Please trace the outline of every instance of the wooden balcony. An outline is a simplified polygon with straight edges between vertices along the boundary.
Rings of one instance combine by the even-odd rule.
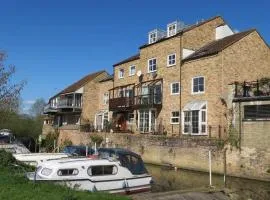
[[[49,104],[48,104],[44,107],[43,112],[44,114],[55,113],[57,112],[57,108],[52,106]]]
[[[112,111],[125,111],[132,110],[134,103],[134,98],[130,97],[117,97],[119,98],[114,98],[109,100],[109,110]]]

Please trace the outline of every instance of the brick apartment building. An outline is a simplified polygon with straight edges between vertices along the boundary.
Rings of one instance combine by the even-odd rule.
[[[105,71],[100,71],[88,75],[71,85],[49,99],[48,105],[45,107],[44,111],[45,117],[43,129],[43,134],[45,135],[56,128],[67,130],[79,130],[83,126],[87,126],[87,129],[103,130],[105,125],[110,119],[110,114],[108,110],[108,100],[109,102],[108,88],[113,87],[113,78]]]
[[[185,134],[196,135],[210,135],[216,137],[221,137],[227,133],[229,123],[236,124],[236,113],[230,113],[231,108],[233,108],[234,88],[231,83],[256,80],[270,76],[270,54],[269,47],[254,28],[243,32],[235,33],[222,17],[218,16],[189,26],[177,21],[167,25],[167,31],[156,29],[148,33],[148,43],[139,48],[139,53],[113,65],[114,69],[114,86],[109,91],[109,110],[113,112],[112,120],[115,131],[128,131],[144,133],[160,133],[170,135],[181,135]]]

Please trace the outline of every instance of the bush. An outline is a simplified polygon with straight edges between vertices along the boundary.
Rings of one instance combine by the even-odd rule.
[[[94,143],[96,143],[99,147],[101,143],[102,143],[103,139],[103,137],[97,134],[92,134],[91,133],[90,138],[93,144]]]
[[[0,166],[3,167],[7,167],[11,165],[12,164],[16,163],[16,159],[12,156],[12,154],[3,150],[0,150]]]
[[[57,133],[59,132],[50,132],[42,142],[42,145],[40,145],[46,149],[46,152],[52,152],[54,149],[54,141],[56,141],[57,142],[59,134]]]

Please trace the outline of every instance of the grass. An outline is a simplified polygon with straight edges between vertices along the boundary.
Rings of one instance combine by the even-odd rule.
[[[104,193],[95,193],[80,191],[75,191],[69,188],[62,186],[53,184],[45,183],[34,183],[27,180],[22,174],[14,173],[14,171],[7,168],[0,167],[0,199],[3,200],[32,200],[30,199],[37,200],[76,200],[87,199],[96,200],[94,199],[101,200],[124,200],[129,198],[125,196],[117,196],[112,194]]]
[[[101,193],[97,192],[93,193],[85,191],[76,191],[64,186],[62,186],[50,183],[33,183],[32,181],[28,181],[24,176],[25,170],[29,171],[33,171],[32,167],[25,166],[15,160],[10,153],[5,152],[0,150],[0,199],[3,200],[82,200],[86,199],[97,200],[124,200],[131,199],[126,196],[119,196],[111,194],[105,193]],[[22,167],[15,167],[11,164],[15,163]]]

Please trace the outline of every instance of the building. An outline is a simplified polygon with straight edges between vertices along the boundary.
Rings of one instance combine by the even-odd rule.
[[[259,79],[270,76],[270,54],[269,47],[255,29],[237,33],[232,30],[222,17],[218,16],[189,26],[177,21],[167,24],[167,31],[156,29],[148,33],[148,43],[139,48],[139,53],[113,65],[114,69],[114,86],[109,92],[109,110],[113,112],[112,120],[115,131],[127,131],[145,133],[176,135],[197,135],[219,137],[224,137],[228,131],[228,125],[233,121],[229,111],[232,106],[232,88],[229,84],[236,81],[240,82]]]
[[[48,105],[44,109],[45,118],[44,119],[43,134],[47,134],[49,132],[54,130],[54,128],[66,130],[77,130],[82,129],[86,131],[91,131],[95,130],[99,131],[103,130],[108,123],[110,115],[108,109],[108,89],[113,86],[113,78],[105,71],[100,71],[88,75],[71,85],[66,88],[49,99]]]

